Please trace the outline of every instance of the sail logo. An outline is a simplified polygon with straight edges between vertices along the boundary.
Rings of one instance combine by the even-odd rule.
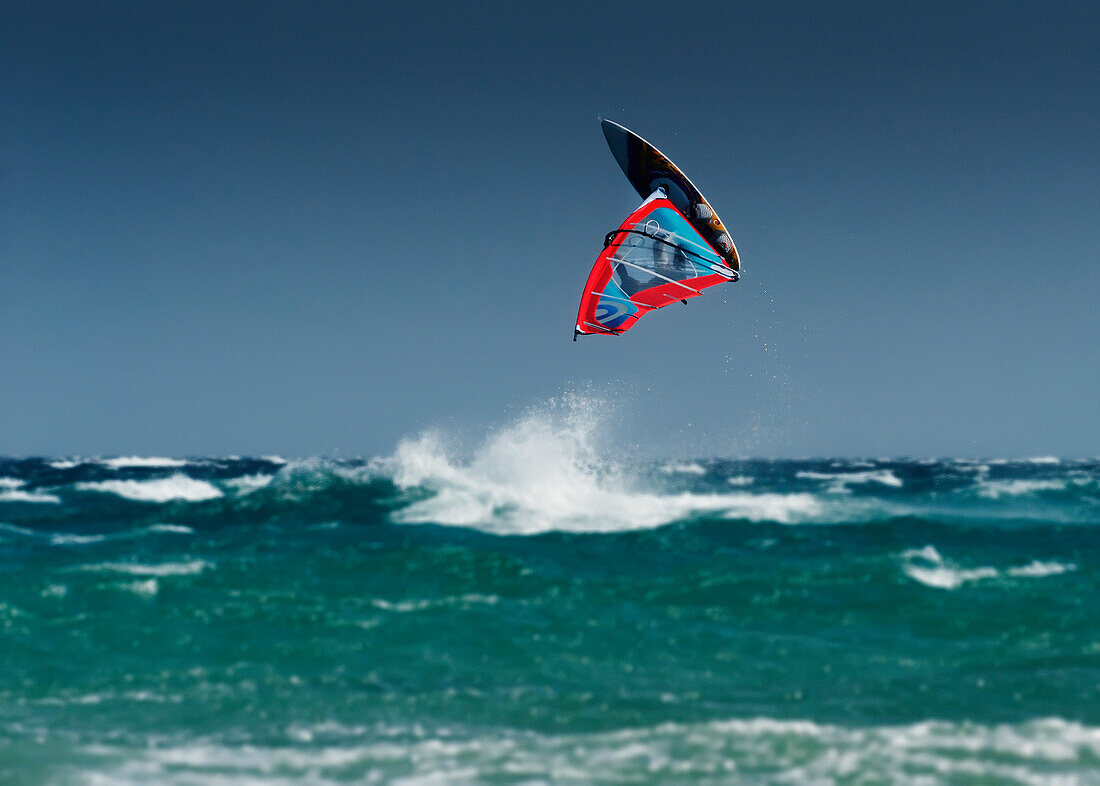
[[[618,327],[629,316],[633,313],[634,309],[625,303],[607,298],[601,298],[597,306],[595,314],[597,322],[607,327],[613,328]]]

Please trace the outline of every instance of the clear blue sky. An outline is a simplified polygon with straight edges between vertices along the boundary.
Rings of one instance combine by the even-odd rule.
[[[379,454],[423,427],[483,430],[568,389],[593,389],[615,400],[621,438],[645,452],[670,455],[1097,455],[1100,437],[1100,3],[814,3],[23,2],[0,2],[0,454]],[[744,278],[683,306],[650,315],[624,337],[570,340],[580,288],[604,237],[639,201],[607,150],[598,123],[605,116],[638,131],[679,164],[720,212],[742,252]]]

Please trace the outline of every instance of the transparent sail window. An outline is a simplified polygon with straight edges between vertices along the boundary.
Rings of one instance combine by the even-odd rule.
[[[623,234],[619,236],[619,246],[609,260],[612,266],[614,282],[629,296],[641,291],[673,282],[678,282],[709,275],[714,271],[671,241],[670,233],[650,227],[651,234]]]

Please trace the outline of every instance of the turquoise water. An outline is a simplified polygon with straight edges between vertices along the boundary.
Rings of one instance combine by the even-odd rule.
[[[0,783],[80,783],[1100,783],[1100,462],[1041,458],[1017,461],[870,460],[611,462],[589,447],[577,426],[534,417],[491,435],[470,452],[451,452],[432,434],[402,443],[391,457],[355,461],[258,459],[19,459],[0,462]]]

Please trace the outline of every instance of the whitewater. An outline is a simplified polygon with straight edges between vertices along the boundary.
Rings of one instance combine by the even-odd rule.
[[[311,783],[1100,784],[1100,460],[1050,457],[825,458],[786,460],[696,456],[623,459],[593,403],[567,399],[532,411],[466,446],[440,430],[410,436],[385,455],[352,459],[67,456],[0,459],[0,783]]]

